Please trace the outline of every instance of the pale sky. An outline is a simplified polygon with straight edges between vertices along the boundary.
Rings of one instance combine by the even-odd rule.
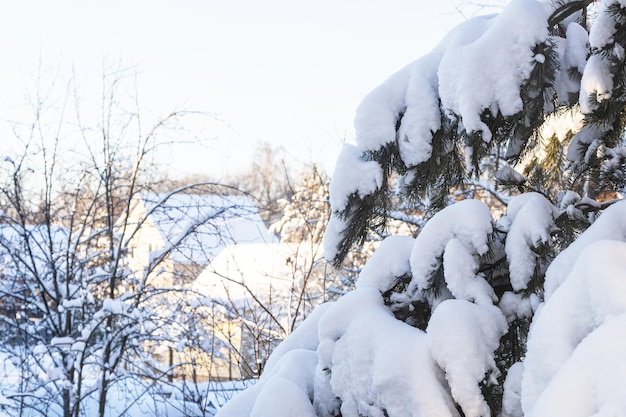
[[[33,88],[39,67],[59,67],[61,72],[73,66],[78,74],[101,74],[104,62],[120,62],[137,70],[141,106],[157,114],[181,107],[209,112],[218,116],[223,122],[208,123],[203,132],[212,139],[201,151],[185,149],[172,153],[172,161],[178,169],[220,175],[245,165],[250,160],[250,152],[260,140],[284,146],[290,158],[304,162],[319,162],[331,171],[343,140],[353,140],[352,122],[355,110],[362,97],[393,73],[432,49],[451,28],[465,18],[457,9],[468,1],[452,0],[431,1],[415,0],[204,0],[168,1],[160,0],[58,1],[27,0],[6,2],[0,21],[0,48],[3,58],[0,74],[0,110],[7,114],[24,101],[24,90]],[[467,6],[461,10],[467,15]]]

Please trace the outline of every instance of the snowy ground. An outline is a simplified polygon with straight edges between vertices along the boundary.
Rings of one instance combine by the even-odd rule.
[[[176,381],[170,384],[165,381],[159,385],[130,376],[121,379],[111,388],[106,409],[106,417],[160,417],[188,417],[197,416],[210,417],[236,393],[254,383],[247,381],[187,383]],[[19,370],[5,353],[0,352],[0,417],[13,417],[18,413],[20,401],[26,404],[22,416],[27,417],[56,417],[62,415],[62,407],[51,400],[51,394],[40,387],[29,392],[19,388]],[[95,392],[84,401],[81,415],[97,415],[98,405]]]

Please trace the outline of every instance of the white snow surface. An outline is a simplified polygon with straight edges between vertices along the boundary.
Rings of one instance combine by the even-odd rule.
[[[576,162],[580,161],[589,162],[589,152],[585,152],[592,143],[602,137],[602,135],[606,132],[607,128],[606,126],[591,125],[585,125],[574,136],[571,141],[567,151],[567,161]]]
[[[264,371],[264,375],[272,373],[274,368],[283,356],[291,350],[302,349],[316,351],[319,344],[318,334],[317,330],[320,317],[335,303],[328,302],[319,306],[282,342],[275,348],[265,364]]]
[[[581,111],[586,114],[591,113],[596,108],[598,103],[606,99],[610,98],[613,87],[613,80],[609,68],[609,61],[599,55],[592,55],[589,59],[585,68],[581,82],[581,90],[579,100]]]
[[[626,242],[626,201],[620,201],[605,209],[602,215],[582,234],[567,248],[560,253],[553,261],[546,272],[544,289],[545,291],[544,296],[547,301],[556,290],[567,278],[573,270],[576,263],[585,249],[593,243],[602,240],[608,239]]]
[[[425,333],[395,319],[384,305],[380,294],[376,289],[362,288],[354,291],[343,297],[325,314],[320,322],[320,346],[318,350],[320,362],[331,369],[330,384],[334,393],[342,399],[341,412],[343,416],[383,416],[384,410],[389,417],[412,417],[432,415],[443,416],[458,416],[452,400],[442,384],[443,376],[435,365],[429,350]]]
[[[340,218],[337,214],[332,212],[326,227],[323,239],[324,257],[327,261],[332,261],[338,252],[337,248],[342,238],[342,234],[346,229],[348,221]]]
[[[333,212],[343,211],[347,207],[349,195],[356,194],[361,198],[371,194],[381,187],[383,178],[382,168],[375,161],[366,161],[361,159],[359,149],[352,145],[345,144],[338,158],[335,170],[329,185],[330,202]]]
[[[587,336],[576,348],[571,356],[551,381],[528,416],[533,417],[545,416],[592,417],[614,417],[626,415],[626,355],[626,312],[614,317],[610,317],[601,325]]]
[[[479,264],[475,256],[457,239],[451,239],[446,246],[443,258],[444,275],[447,286],[454,298],[470,301],[480,305],[491,306],[497,298],[491,285],[487,282],[482,274],[478,274]]]
[[[525,289],[533,275],[537,260],[537,256],[532,249],[548,242],[550,238],[550,232],[554,225],[554,220],[558,215],[558,210],[539,193],[526,193],[515,197],[509,203],[506,216],[511,225],[507,235],[505,249],[509,263],[510,279],[513,289],[517,291]]]
[[[405,103],[406,108],[404,112],[398,133],[398,146],[401,158],[410,167],[426,161],[430,158],[432,149],[432,135],[441,127],[441,116],[437,92],[438,82],[436,71],[442,55],[440,47],[413,63],[411,67],[411,76],[406,90]]]
[[[533,0],[513,0],[504,9],[501,14],[494,18],[481,36],[476,39],[470,35],[468,44],[449,45],[441,62],[439,70],[440,93],[442,105],[460,116],[463,125],[468,132],[481,132],[484,140],[489,142],[492,133],[479,117],[484,110],[489,110],[494,116],[500,113],[504,116],[511,116],[522,110],[522,100],[519,93],[523,81],[528,78],[535,64],[545,58],[535,56],[531,48],[547,40],[548,34],[546,21],[548,16],[541,4]]]
[[[508,328],[506,320],[500,310],[494,306],[479,305],[463,300],[446,300],[435,309],[427,327],[427,338],[431,353],[436,362],[444,371],[454,399],[461,407],[466,417],[491,416],[490,410],[482,395],[479,383],[489,375],[489,382],[494,383],[499,374],[494,358],[494,352],[498,348],[500,338],[506,333]]]
[[[556,290],[535,315],[529,334],[522,387],[522,405],[526,415],[531,415],[541,398],[553,396],[550,386],[570,361],[574,361],[575,365],[567,365],[574,367],[589,359],[592,354],[585,354],[587,358],[583,360],[575,359],[574,354],[583,340],[601,326],[615,317],[626,313],[626,243],[608,240],[603,240],[589,245],[580,254],[568,277]],[[607,346],[594,350],[593,355],[607,359]],[[534,415],[592,415],[559,413],[546,414],[538,412]],[[581,383],[581,377],[567,380],[572,385]],[[622,331],[613,335],[623,343]],[[569,393],[566,398],[571,402],[576,396]],[[570,390],[562,387],[563,382],[554,382],[563,389]],[[557,402],[561,400],[551,399],[540,401]],[[626,408],[622,408],[622,412],[626,412]],[[616,360],[615,363],[625,363]],[[616,340],[612,339],[609,345]],[[623,381],[617,385],[623,385]]]
[[[350,196],[356,195],[361,198],[373,193],[382,186],[383,178],[383,170],[377,162],[363,160],[358,149],[354,145],[345,144],[339,156],[334,173],[329,184],[329,194],[332,213],[324,235],[324,257],[329,260],[333,259],[337,252],[337,246],[341,240],[343,232],[349,220],[342,219],[338,214],[346,209]]]
[[[548,9],[535,0],[512,0],[498,16],[478,16],[454,28],[434,50],[396,73],[365,97],[357,110],[355,119],[356,141],[361,151],[375,151],[397,140],[401,157],[408,166],[414,166],[428,160],[431,156],[433,135],[441,126],[440,101],[446,117],[459,116],[462,128],[470,132],[481,132],[485,141],[490,141],[491,133],[479,116],[487,109],[494,115],[512,116],[522,109],[522,102],[519,91],[523,81],[527,79],[536,63],[546,59],[542,56],[535,56],[532,50],[534,46],[545,41],[548,36],[547,25]],[[575,55],[572,60],[578,63]]]
[[[567,26],[566,38],[567,44],[565,52],[565,59],[566,67],[576,68],[581,75],[587,62],[587,58],[589,51],[589,35],[584,27],[574,21]]]
[[[485,254],[488,250],[488,241],[489,235],[492,231],[492,219],[489,209],[483,202],[469,199],[461,201],[445,208],[430,219],[415,240],[410,259],[413,276],[410,287],[414,290],[428,289],[430,278],[439,266],[438,258],[442,256],[450,241],[454,239],[458,241],[453,247],[457,254],[462,250],[472,256]],[[453,265],[458,268],[451,259],[447,259],[450,269]],[[476,289],[480,289],[481,285],[477,284]]]
[[[371,257],[363,268],[356,283],[356,288],[361,288],[368,287],[377,289],[382,293],[392,288],[397,282],[398,278],[411,273],[409,259],[415,241],[413,238],[405,236],[390,236],[383,241]]]
[[[532,318],[533,314],[538,308],[541,302],[539,296],[533,293],[528,296],[524,296],[522,293],[518,293],[507,291],[501,296],[498,306],[510,323],[517,318]]]
[[[405,110],[405,95],[412,72],[411,66],[407,66],[394,74],[381,85],[365,96],[356,111],[355,124],[357,143],[361,151],[375,151],[396,140],[396,125],[399,114]]]
[[[590,113],[595,109],[598,103],[611,97],[611,93],[614,84],[612,76],[609,69],[610,63],[608,59],[600,54],[593,54],[589,59],[583,73],[580,95],[579,99],[581,110],[585,114]],[[614,18],[608,10],[611,5],[616,4],[620,5],[624,7],[623,3],[617,0],[605,0],[600,3],[600,8],[593,25],[589,33],[589,43],[591,48],[596,48],[600,49],[611,45],[614,41],[614,35],[616,31],[616,24]],[[624,55],[623,48],[617,44],[614,44],[612,53],[618,58],[623,59]]]
[[[252,407],[250,417],[315,417],[315,411],[312,404],[314,372],[317,362],[317,354],[313,351],[302,349],[295,349],[285,354],[279,364],[272,370],[271,377],[266,378]]]
[[[572,22],[567,25],[566,35],[565,39],[559,38],[553,38],[557,46],[557,50],[559,57],[560,67],[556,75],[555,85],[557,92],[559,102],[565,104],[570,103],[570,96],[574,95],[578,97],[580,90],[580,83],[570,75],[570,71],[574,70],[582,74],[587,61],[587,57],[589,53],[588,36],[586,29],[576,22]]]
[[[502,417],[523,417],[523,411],[521,405],[521,384],[524,368],[523,362],[517,362],[511,366],[508,370],[503,386],[502,411]]]
[[[600,2],[600,8],[594,22],[589,34],[589,42],[591,47],[596,48],[601,48],[608,45],[614,41],[614,35],[616,31],[615,22],[614,18],[608,12],[608,8],[612,5],[616,4],[619,5],[624,2],[617,0],[604,0]]]

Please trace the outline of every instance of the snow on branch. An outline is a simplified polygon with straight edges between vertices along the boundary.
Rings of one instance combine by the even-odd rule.
[[[356,195],[361,199],[371,194],[381,187],[383,178],[382,170],[376,162],[363,160],[360,155],[356,147],[349,145],[345,145],[338,158],[335,171],[329,186],[330,198],[330,202],[333,212],[344,212],[348,204],[350,195]]]
[[[327,369],[328,375],[321,375],[315,391],[325,380],[331,391],[319,389],[320,392],[328,392],[332,397],[316,397],[316,402],[327,405],[335,403],[334,396],[341,398],[340,411],[343,416],[370,415],[380,415],[417,417],[425,415],[458,416],[451,397],[440,381],[441,371],[435,366],[426,341],[426,334],[395,319],[384,305],[381,294],[371,287],[356,290],[341,298],[320,320],[320,345],[318,349],[321,370]],[[322,415],[337,415],[337,410],[327,410]]]
[[[356,283],[356,288],[363,288],[368,287],[378,289],[382,294],[390,289],[398,282],[399,278],[407,275],[411,273],[409,259],[415,240],[412,238],[404,236],[390,236],[384,240],[379,247],[374,253],[363,268]]]
[[[594,378],[588,381],[583,375],[590,371],[586,366],[580,367],[581,363],[591,363],[602,357],[606,360],[602,366],[606,371],[608,363],[619,363],[623,361],[623,350],[607,349],[620,339],[613,336],[624,332],[623,317],[626,312],[626,242],[612,240],[601,240],[586,246],[577,258],[567,278],[554,292],[535,316],[529,336],[524,375],[522,382],[523,397],[522,404],[527,415],[590,415],[601,406],[611,404],[603,401],[609,398],[623,400],[626,394],[620,379],[603,381],[597,380],[598,373],[592,372]],[[604,329],[602,338],[597,332],[606,325],[613,322],[618,317],[622,317],[620,328],[610,335]],[[599,382],[604,387],[610,385],[612,380],[619,389],[601,390],[603,397],[590,398],[585,392],[595,392]],[[561,373],[570,375],[576,371],[575,385]],[[548,413],[544,410],[560,410],[560,412]],[[595,341],[582,342],[593,337]],[[576,411],[569,414],[565,411]]]
[[[574,269],[575,264],[587,247],[596,242],[607,239],[626,242],[626,200],[610,205],[594,223],[568,247],[559,254],[554,260],[546,272],[545,283],[545,297],[547,301],[554,294],[558,287],[562,285]]]
[[[548,243],[551,231],[555,228],[554,221],[558,216],[558,210],[539,193],[527,193],[514,198],[509,202],[506,218],[502,222],[508,221],[510,225],[506,239],[505,249],[509,263],[510,279],[513,289],[517,291],[525,289],[533,276],[537,265],[537,248]]]
[[[361,151],[375,151],[397,141],[402,159],[407,166],[411,167],[426,162],[431,158],[433,136],[442,126],[442,108],[444,117],[459,121],[459,130],[465,130],[469,135],[478,132],[484,141],[489,142],[494,133],[483,119],[486,111],[493,117],[511,117],[525,109],[521,93],[522,87],[533,75],[536,66],[545,64],[548,57],[537,51],[537,46],[548,43],[547,11],[538,1],[513,0],[498,16],[483,16],[472,19],[454,28],[433,51],[391,76],[388,80],[365,97],[358,109],[355,121],[358,145]]]
[[[434,274],[443,266],[445,280],[452,294],[464,299],[479,300],[488,304],[493,297],[493,291],[489,285],[483,282],[484,278],[476,274],[478,266],[474,258],[480,255],[485,255],[489,249],[488,242],[489,236],[492,232],[492,218],[488,206],[477,200],[463,200],[446,208],[435,215],[425,226],[415,240],[410,259],[411,269],[413,276],[410,286],[410,290],[425,293],[432,293],[437,283],[433,282]],[[430,301],[435,304],[438,297],[435,293]],[[445,255],[446,250],[451,250],[449,256]]]
[[[491,413],[479,386],[486,379],[489,384],[497,384],[497,378],[500,374],[495,362],[494,353],[498,347],[500,339],[508,330],[507,322],[498,307],[478,305],[462,300],[446,300],[434,311],[427,329],[427,333],[430,350],[437,364],[444,370],[453,398],[462,409],[465,416],[490,416]]]
[[[377,162],[362,158],[357,148],[351,145],[345,145],[338,159],[335,171],[329,186],[330,202],[332,212],[324,239],[325,258],[339,264],[346,255],[352,244],[362,240],[373,220],[376,216],[375,212],[380,205],[384,205],[385,177],[383,170]]]

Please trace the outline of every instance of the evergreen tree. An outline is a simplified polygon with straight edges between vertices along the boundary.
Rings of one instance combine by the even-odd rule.
[[[362,270],[354,290],[309,319],[276,350],[257,386],[221,410],[219,417],[250,415],[257,417],[282,415],[331,416],[486,416],[603,415],[625,413],[623,379],[626,373],[612,366],[626,351],[623,343],[610,340],[610,333],[626,331],[626,262],[626,206],[621,201],[626,173],[624,165],[626,4],[618,0],[541,2],[533,0],[512,0],[500,15],[474,18],[454,29],[435,50],[399,71],[365,97],[356,114],[356,146],[345,145],[330,184],[331,217],[324,238],[327,258],[337,265],[374,230],[384,230],[391,219],[397,219],[397,201],[406,201],[409,208],[423,207],[426,221],[416,237],[396,236],[387,237]]]

